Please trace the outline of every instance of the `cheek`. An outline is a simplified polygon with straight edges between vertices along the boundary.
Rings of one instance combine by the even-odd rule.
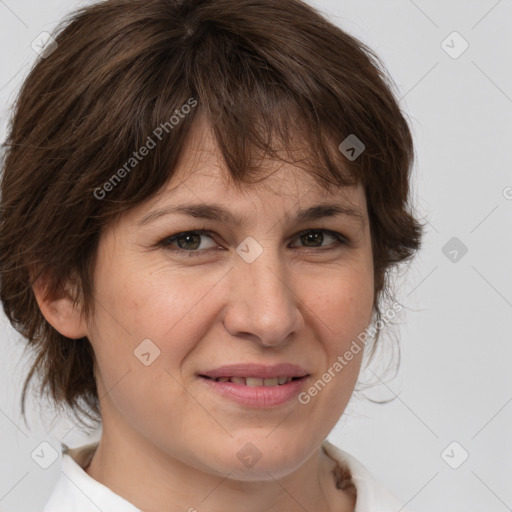
[[[304,288],[300,292],[306,306],[305,311],[309,311],[311,323],[323,332],[321,339],[328,340],[332,349],[340,350],[368,326],[372,316],[373,294],[373,280],[372,273],[359,269],[351,271],[326,273],[320,278],[316,278],[303,284]]]
[[[315,337],[322,342],[323,351],[322,374],[318,377],[322,382],[314,385],[309,398],[335,423],[343,412],[351,396],[359,375],[364,349],[364,341],[360,335],[365,332],[371,320],[373,301],[373,273],[366,270],[361,266],[345,271],[332,272],[321,280],[316,280],[317,284],[316,292],[310,295],[309,300],[305,302],[311,316],[309,321],[314,327]]]
[[[322,344],[322,360],[319,373],[299,397],[299,401],[308,412],[309,416],[319,418],[319,423],[333,427],[342,415],[351,397],[359,375],[364,349],[364,342],[357,338],[367,327],[371,319],[373,296],[373,274],[352,268],[350,272],[339,270],[321,278],[313,279],[303,285],[316,283],[315,293],[303,294],[307,298],[304,311],[309,311],[309,325],[313,326],[315,338]]]
[[[177,367],[204,334],[204,329],[212,323],[209,312],[215,309],[206,307],[214,297],[208,293],[219,283],[220,276],[201,272],[181,272],[175,269],[171,270],[164,267],[154,268],[129,268],[125,265],[118,265],[115,270],[106,268],[98,281],[99,285],[97,291],[98,301],[103,307],[99,308],[96,317],[96,331],[98,339],[109,340],[107,357],[117,361],[128,360],[127,364],[132,368],[134,357],[133,352],[143,340],[150,339],[164,357],[154,363],[160,363],[163,359]],[[98,348],[105,353],[105,348],[102,343]]]
[[[138,269],[132,272],[120,264],[115,270],[106,268],[98,281],[97,294],[99,306],[96,310],[92,342],[99,369],[98,389],[100,396],[107,395],[105,409],[118,411],[141,431],[148,427],[143,424],[150,418],[155,418],[153,423],[158,424],[157,417],[165,413],[170,420],[177,408],[181,410],[190,401],[181,383],[180,370],[182,363],[202,336],[201,325],[192,321],[192,316],[198,317],[196,305],[212,285],[207,279],[198,279],[196,283],[176,273],[156,272]]]
[[[208,325],[208,314],[209,308],[204,307],[215,298],[209,293],[219,283],[219,277],[207,272],[187,273],[181,273],[175,270],[162,271],[154,273],[140,274],[134,279],[128,280],[125,286],[126,296],[132,299],[125,309],[128,313],[126,320],[135,332],[142,336],[151,337],[164,343],[168,343],[172,339],[172,346],[179,350],[182,344],[186,345],[188,339],[194,339],[201,331],[201,325]]]

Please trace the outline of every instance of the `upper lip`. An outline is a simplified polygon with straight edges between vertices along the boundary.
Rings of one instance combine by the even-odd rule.
[[[226,365],[215,369],[202,372],[198,375],[214,378],[227,377],[247,377],[267,379],[274,378],[282,376],[287,377],[302,377],[308,375],[307,371],[299,365],[283,363],[278,365],[269,366],[257,364],[238,364]]]

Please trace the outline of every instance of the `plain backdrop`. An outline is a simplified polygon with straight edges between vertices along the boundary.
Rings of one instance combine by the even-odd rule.
[[[511,376],[512,254],[512,0],[317,0],[314,4],[335,23],[370,46],[379,55],[396,84],[401,107],[409,117],[416,144],[413,195],[418,214],[428,222],[422,250],[397,283],[398,297],[406,308],[392,334],[401,338],[402,357],[399,375],[366,393],[373,399],[395,399],[383,406],[356,395],[328,439],[358,458],[387,487],[413,511],[501,512],[512,509],[512,380]],[[38,511],[48,496],[59,475],[60,459],[44,470],[32,456],[43,441],[58,449],[60,440],[74,447],[89,441],[69,419],[42,414],[32,401],[29,412],[30,428],[22,422],[20,410],[21,387],[29,362],[21,358],[23,342],[0,312],[0,511]],[[4,141],[7,111],[36,56],[30,45],[42,31],[52,32],[63,15],[88,2],[56,0],[0,0],[0,139]],[[392,347],[392,335],[383,346]]]

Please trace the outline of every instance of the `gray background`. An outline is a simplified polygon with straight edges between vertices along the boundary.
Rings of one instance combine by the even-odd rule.
[[[334,22],[369,45],[380,56],[397,85],[401,105],[410,117],[417,148],[413,189],[417,210],[429,222],[422,252],[397,282],[398,296],[407,309],[393,331],[401,337],[402,359],[399,375],[366,392],[374,399],[397,397],[388,405],[375,405],[356,395],[328,439],[360,459],[376,477],[414,511],[512,511],[512,387],[510,367],[512,352],[510,329],[512,314],[512,174],[510,146],[512,134],[512,0],[435,1],[431,0],[317,0],[315,4]],[[37,510],[47,498],[59,473],[59,460],[43,470],[30,455],[45,440],[58,450],[60,439],[73,446],[89,441],[65,417],[54,420],[50,411],[41,418],[37,408],[31,407],[30,430],[21,420],[19,401],[22,381],[27,369],[19,337],[0,313],[1,356],[0,361],[0,511]],[[46,0],[0,0],[0,140],[4,140],[7,109],[36,55],[29,45],[43,31],[51,32],[63,15],[85,2]],[[442,47],[442,42],[455,30],[470,44],[467,50],[456,58],[451,57],[462,48],[461,41],[451,36]],[[361,375],[367,381],[380,373],[377,365]],[[469,249],[464,256],[460,251],[461,242]],[[455,236],[459,247],[446,244]],[[469,456],[457,469],[450,467],[459,465],[467,452]],[[454,247],[459,260],[452,260]]]

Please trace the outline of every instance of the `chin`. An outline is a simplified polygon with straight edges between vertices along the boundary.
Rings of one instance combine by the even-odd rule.
[[[230,440],[227,446],[220,447],[219,454],[213,457],[216,465],[222,464],[222,468],[219,468],[224,475],[229,473],[231,479],[250,482],[251,481],[272,480],[276,478],[283,478],[301,466],[307,459],[309,454],[302,452],[303,443],[297,443],[297,437],[289,436],[289,447],[284,439],[266,428],[264,434],[239,436],[234,440]]]

